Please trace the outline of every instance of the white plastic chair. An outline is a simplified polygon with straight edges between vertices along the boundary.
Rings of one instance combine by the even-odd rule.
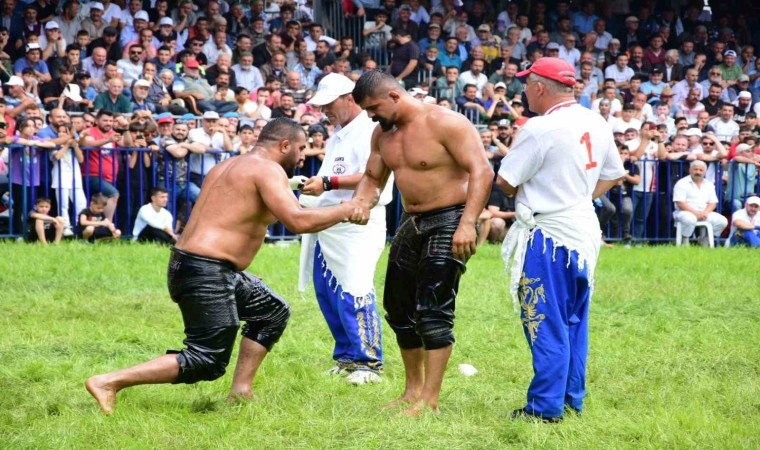
[[[715,244],[714,239],[714,234],[712,225],[707,221],[698,221],[695,226],[695,230],[700,227],[705,227],[707,234],[710,248],[714,248]],[[680,221],[676,221],[676,246],[682,246],[682,235],[681,231],[682,229],[682,225]]]

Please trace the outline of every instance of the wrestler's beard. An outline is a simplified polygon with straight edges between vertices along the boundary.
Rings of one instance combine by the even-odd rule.
[[[377,116],[376,116],[372,118],[372,120],[380,124],[382,130],[386,132],[391,130],[394,126],[394,124],[393,123],[381,118]]]
[[[292,165],[288,167],[284,167],[286,174],[288,178],[292,178],[295,174],[295,171],[297,167],[296,165]]]

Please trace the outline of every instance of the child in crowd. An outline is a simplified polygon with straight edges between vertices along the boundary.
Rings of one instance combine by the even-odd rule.
[[[49,215],[51,208],[51,200],[44,197],[39,197],[36,201],[33,210],[29,212],[28,219],[29,225],[27,239],[28,242],[39,242],[43,245],[47,245],[51,240],[57,246],[62,239],[64,228],[64,218],[59,216],[55,217]]]
[[[57,132],[59,137],[65,136],[70,138],[57,150],[49,152],[52,163],[51,176],[51,184],[54,190],[58,204],[59,215],[63,218],[65,226],[64,231],[64,236],[73,236],[73,232],[69,217],[69,201],[73,202],[75,212],[87,204],[81,176],[80,164],[84,162],[84,155],[73,135],[71,125],[65,124],[58,127]]]
[[[104,213],[108,198],[100,192],[93,195],[90,201],[89,207],[82,210],[79,214],[79,233],[80,237],[87,240],[88,242],[93,243],[97,240],[104,240],[117,239],[121,236],[121,232],[111,221],[107,219]]]

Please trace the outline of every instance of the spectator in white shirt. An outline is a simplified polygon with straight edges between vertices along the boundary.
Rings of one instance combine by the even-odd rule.
[[[239,63],[233,66],[232,69],[235,73],[236,83],[238,86],[242,86],[252,92],[261,87],[264,86],[264,80],[258,68],[253,65],[254,58],[250,52],[242,52],[239,57]]]
[[[709,122],[708,125],[712,126],[715,131],[715,135],[720,141],[727,142],[731,142],[734,137],[738,136],[739,132],[739,125],[733,120],[734,114],[734,106],[729,103],[725,103],[721,108],[717,117]]]
[[[461,73],[457,82],[461,87],[471,84],[477,86],[477,98],[482,98],[482,93],[488,82],[488,77],[483,72],[485,65],[485,61],[482,59],[474,59],[470,65],[470,70]]]
[[[612,79],[615,81],[617,89],[623,89],[627,88],[630,80],[635,74],[633,70],[628,65],[629,58],[628,58],[627,54],[622,53],[617,56],[615,64],[608,66],[605,70],[604,75],[606,79]]]
[[[681,223],[681,234],[686,242],[694,232],[697,221],[707,221],[713,229],[714,236],[719,236],[728,223],[727,219],[722,215],[715,212],[718,200],[714,184],[705,178],[706,166],[705,162],[696,159],[689,166],[689,176],[680,179],[675,185],[673,191],[673,200],[676,210],[673,215],[675,221]]]
[[[574,67],[579,64],[581,55],[579,50],[575,47],[576,45],[576,39],[574,34],[569,33],[564,36],[563,44],[560,48],[559,53],[559,57],[566,61]]]
[[[327,42],[330,48],[333,48],[337,42],[336,40],[330,37],[324,35],[324,31],[323,26],[317,23],[313,23],[309,28],[309,35],[303,38],[307,45],[307,51],[312,51],[312,52],[316,50],[317,44],[320,40]]]
[[[140,242],[154,242],[171,245],[175,243],[177,239],[177,235],[173,232],[173,218],[171,213],[165,208],[168,202],[168,190],[158,187],[151,190],[150,203],[143,205],[139,210],[133,228],[133,240]]]
[[[217,59],[222,53],[232,57],[232,49],[226,44],[227,36],[225,30],[217,30],[214,34],[212,39],[211,39],[204,44],[202,52],[205,54],[208,60],[208,65],[212,65],[216,64]]]

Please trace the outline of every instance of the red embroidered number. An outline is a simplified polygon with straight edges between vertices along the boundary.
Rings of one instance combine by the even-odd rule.
[[[589,161],[585,166],[587,170],[597,167],[597,162],[592,159],[593,158],[591,144],[589,132],[585,132],[580,139],[580,143],[585,144],[588,156]]]

